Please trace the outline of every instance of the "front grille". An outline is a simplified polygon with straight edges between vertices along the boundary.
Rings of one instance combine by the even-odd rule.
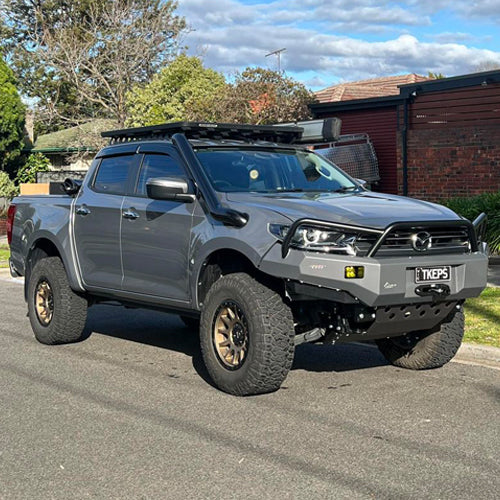
[[[447,228],[427,226],[420,226],[401,228],[395,228],[388,233],[377,251],[377,256],[397,256],[437,254],[462,254],[470,252],[471,246],[469,231],[467,226],[456,226]],[[430,243],[426,243],[429,239]]]

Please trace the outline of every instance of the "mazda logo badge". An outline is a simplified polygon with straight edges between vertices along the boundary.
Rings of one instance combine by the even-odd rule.
[[[411,240],[413,249],[419,252],[423,252],[429,250],[432,246],[432,239],[431,235],[427,232],[423,231],[412,235]]]

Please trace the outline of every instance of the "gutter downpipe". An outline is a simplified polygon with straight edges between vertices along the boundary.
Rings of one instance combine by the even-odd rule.
[[[408,126],[409,122],[409,97],[407,94],[404,101],[404,111],[402,135],[402,162],[403,184],[403,196],[408,196],[408,170],[407,147]]]

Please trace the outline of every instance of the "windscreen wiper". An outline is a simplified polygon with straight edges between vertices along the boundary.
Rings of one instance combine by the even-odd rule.
[[[337,189],[332,191],[332,192],[337,193],[341,193],[353,191],[358,190],[359,187],[357,186],[344,186],[342,187]]]

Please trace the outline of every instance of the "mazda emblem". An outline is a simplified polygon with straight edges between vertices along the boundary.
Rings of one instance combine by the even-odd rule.
[[[432,237],[428,232],[422,231],[423,232],[416,233],[411,236],[411,240],[413,249],[419,252],[423,252],[429,250],[432,246]]]

